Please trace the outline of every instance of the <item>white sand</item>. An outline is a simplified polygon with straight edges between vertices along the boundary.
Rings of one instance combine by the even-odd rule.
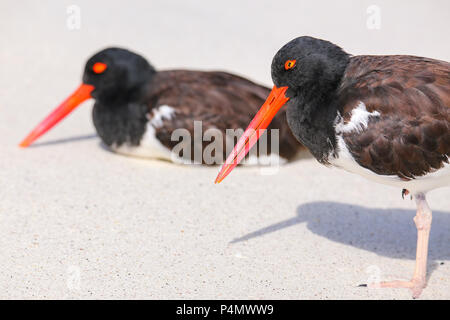
[[[358,288],[380,272],[381,279],[409,278],[413,273],[415,251],[414,202],[402,199],[398,190],[368,182],[357,176],[325,168],[311,159],[289,164],[274,175],[264,177],[257,168],[238,168],[220,185],[212,184],[219,168],[186,167],[163,162],[133,159],[113,154],[101,147],[90,118],[91,102],[87,103],[39,141],[40,145],[24,150],[16,146],[26,133],[79,84],[83,65],[88,55],[108,45],[120,45],[144,53],[157,68],[222,69],[245,75],[270,86],[270,61],[277,49],[293,37],[305,34],[330,39],[354,54],[408,53],[450,60],[450,44],[445,36],[450,25],[448,1],[377,1],[382,11],[381,30],[366,29],[366,9],[373,1],[304,2],[254,1],[244,4],[239,1],[184,1],[177,4],[143,2],[103,1],[10,1],[0,2],[0,146],[0,298],[169,298],[410,299],[410,292],[403,290]],[[429,202],[434,212],[430,247],[429,282],[422,299],[450,299],[450,208],[449,188],[429,193]],[[82,29],[71,31],[66,28],[66,7],[74,3],[81,7]]]

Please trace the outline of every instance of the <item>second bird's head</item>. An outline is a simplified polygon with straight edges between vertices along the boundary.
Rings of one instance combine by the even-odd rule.
[[[117,48],[107,48],[93,55],[86,63],[82,80],[83,84],[93,86],[91,93],[92,98],[107,102],[107,100],[117,101],[117,98],[121,99],[133,94],[141,89],[151,78],[156,71],[147,61],[146,59],[139,55],[125,49]]]
[[[33,143],[39,137],[49,130],[83,102],[91,98],[101,101],[105,105],[112,105],[125,102],[130,102],[141,96],[144,89],[156,72],[154,68],[141,56],[125,49],[117,48],[107,48],[93,55],[87,62],[85,66],[81,85],[63,102],[40,123],[35,128],[19,145],[23,147],[26,147]]]

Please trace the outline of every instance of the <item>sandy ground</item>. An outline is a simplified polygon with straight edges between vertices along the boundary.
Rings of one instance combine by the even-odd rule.
[[[244,75],[271,86],[269,67],[271,59],[278,48],[293,37],[306,34],[331,40],[354,54],[408,53],[450,60],[450,44],[444,36],[450,25],[449,1],[377,1],[381,14],[380,30],[366,28],[368,1],[291,2],[273,1],[185,1],[176,3],[147,1],[69,1],[1,1],[0,6],[0,146],[0,298],[139,298],[350,299],[410,299],[410,294],[407,290],[371,289],[356,286],[371,279],[409,278],[413,272],[415,251],[414,202],[401,199],[399,190],[375,184],[357,176],[322,167],[311,158],[284,166],[275,175],[261,175],[259,168],[238,168],[220,185],[212,184],[219,168],[174,165],[166,162],[134,159],[113,154],[101,147],[90,118],[92,102],[88,102],[31,148],[23,150],[16,145],[33,126],[79,84],[84,60],[95,51],[109,45],[120,45],[141,52],[158,68],[222,69]],[[449,188],[430,192],[429,202],[434,211],[430,248],[429,282],[422,299],[450,299],[450,208]],[[67,8],[73,3],[81,9],[81,29],[69,30]]]

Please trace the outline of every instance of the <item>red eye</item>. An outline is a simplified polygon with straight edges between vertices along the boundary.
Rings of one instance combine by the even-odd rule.
[[[296,62],[296,60],[287,60],[285,63],[285,69],[287,70],[291,69],[295,66]]]
[[[93,65],[92,69],[94,72],[95,73],[100,74],[104,72],[107,68],[107,65],[104,63],[98,62]]]

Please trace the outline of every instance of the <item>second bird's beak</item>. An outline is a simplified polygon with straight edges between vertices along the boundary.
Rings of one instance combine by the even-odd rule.
[[[38,124],[20,144],[21,147],[27,147],[33,143],[33,142],[50,129],[65,117],[78,106],[83,102],[91,97],[91,93],[94,89],[94,86],[86,84],[81,84],[75,92],[73,93],[53,111],[42,121]]]
[[[265,131],[278,111],[289,99],[285,94],[288,88],[287,86],[278,88],[274,86],[270,94],[241,137],[233,150],[227,158],[218,175],[214,183],[220,183],[241,161]]]

